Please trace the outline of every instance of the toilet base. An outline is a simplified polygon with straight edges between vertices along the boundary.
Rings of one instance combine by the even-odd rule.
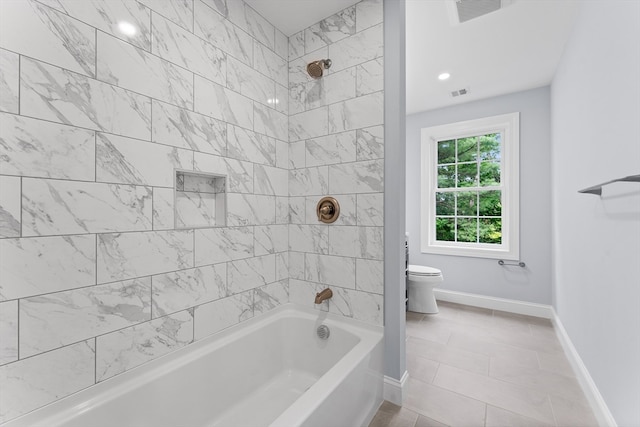
[[[413,283],[409,280],[408,285],[409,286],[408,293],[408,309],[409,311],[427,314],[435,314],[439,313],[437,304],[433,290],[434,286],[429,286],[422,283]]]

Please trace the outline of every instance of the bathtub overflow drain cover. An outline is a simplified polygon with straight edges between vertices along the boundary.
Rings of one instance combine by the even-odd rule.
[[[317,334],[320,339],[325,340],[329,338],[330,334],[330,329],[325,325],[319,325],[317,329]]]

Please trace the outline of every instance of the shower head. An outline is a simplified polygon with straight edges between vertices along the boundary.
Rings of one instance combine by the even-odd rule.
[[[324,69],[330,69],[332,62],[330,59],[326,59],[322,60],[318,60],[312,62],[307,65],[307,71],[310,76],[315,79],[322,77]]]

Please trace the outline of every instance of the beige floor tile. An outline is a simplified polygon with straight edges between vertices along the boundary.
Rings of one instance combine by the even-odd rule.
[[[503,409],[488,405],[485,424],[486,427],[555,427],[555,424],[551,423],[545,423],[539,420],[534,419],[517,414]]]
[[[531,334],[512,333],[507,330],[503,330],[501,331],[495,331],[495,336],[496,342],[506,343],[510,345],[535,351],[540,351],[550,353],[559,353],[564,352],[559,341],[555,335],[545,335],[530,333]]]
[[[569,377],[546,371],[536,368],[532,368],[520,365],[515,362],[500,358],[491,358],[490,365],[489,375],[494,378],[511,383],[516,384],[535,389],[544,393],[572,399],[584,399],[584,395],[580,386],[575,378]]]
[[[597,427],[598,423],[591,409],[586,402],[580,402],[555,396],[550,396],[551,403],[558,427]]]
[[[406,332],[407,336],[419,338],[444,344],[447,343],[452,333],[451,328],[447,325],[443,323],[427,323],[423,321],[419,323],[406,323]]]
[[[420,322],[425,316],[425,314],[421,313],[407,311],[406,314],[406,321],[407,323],[412,322]]]
[[[439,422],[430,418],[420,415],[419,414],[415,427],[450,427],[445,424]]]
[[[575,374],[571,365],[564,353],[559,353],[551,354],[542,352],[538,352],[539,367],[543,370],[570,377],[575,379]]]
[[[407,356],[411,355],[415,355],[462,369],[481,374],[488,375],[489,365],[489,356],[460,349],[435,342],[423,340],[419,338],[410,337],[407,341]]]
[[[513,412],[545,422],[550,423],[555,422],[547,394],[519,385],[509,383],[485,376],[472,373],[456,368],[441,364],[433,383],[437,386],[501,408],[508,408]]]
[[[414,354],[407,353],[407,369],[410,377],[424,382],[431,383],[436,374],[439,364],[438,362],[424,358]]]
[[[385,400],[369,425],[369,427],[414,427],[418,418],[418,414],[405,408],[398,406],[386,401]]]
[[[532,350],[514,346],[500,342],[494,341],[493,337],[486,335],[471,335],[467,333],[459,332],[453,332],[450,337],[447,346],[485,355],[491,357],[496,357],[509,358],[516,361],[525,366],[538,367],[538,360],[536,352]]]

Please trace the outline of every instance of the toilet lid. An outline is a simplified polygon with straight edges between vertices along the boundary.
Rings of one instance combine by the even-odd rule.
[[[414,265],[409,265],[409,273],[411,274],[425,276],[436,276],[441,275],[441,271],[439,269],[431,267],[426,266]]]

